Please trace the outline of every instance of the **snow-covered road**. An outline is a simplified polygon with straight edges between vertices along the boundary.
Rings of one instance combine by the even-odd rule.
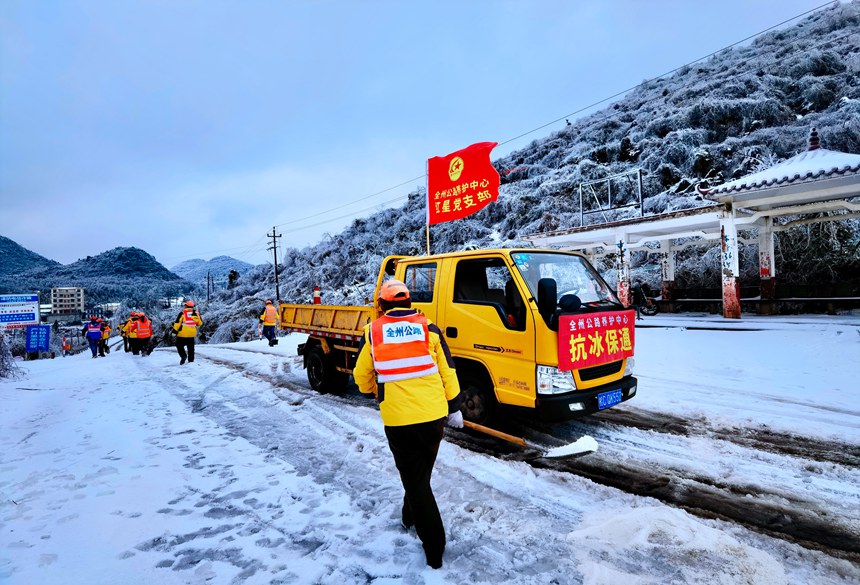
[[[398,525],[401,490],[374,403],[356,396],[320,396],[309,389],[295,347],[303,337],[287,336],[273,349],[261,342],[198,347],[198,361],[180,367],[174,351],[159,350],[146,359],[115,352],[103,360],[83,357],[28,362],[24,379],[0,382],[0,581],[13,584],[180,583],[778,583],[858,583],[860,528],[860,408],[856,407],[860,374],[860,317],[744,319],[742,328],[720,319],[658,316],[637,331],[638,397],[624,405],[584,420],[552,426],[516,421],[514,429],[550,446],[587,432],[601,443],[597,453],[549,468],[548,460],[522,461],[508,448],[458,432],[443,443],[433,482],[450,540],[441,571],[426,570],[418,539]]]

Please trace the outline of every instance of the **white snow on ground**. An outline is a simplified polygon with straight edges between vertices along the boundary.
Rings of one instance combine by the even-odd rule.
[[[399,526],[401,488],[374,403],[356,396],[320,396],[309,389],[295,348],[305,336],[289,335],[274,349],[261,341],[217,346],[199,345],[196,363],[179,366],[175,352],[164,349],[144,359],[116,351],[97,361],[85,355],[24,363],[25,378],[0,382],[0,582],[15,585],[54,584],[462,583],[575,584],[751,583],[756,585],[858,583],[860,569],[850,562],[724,521],[704,519],[651,498],[638,496],[573,475],[468,450],[444,441],[432,481],[449,537],[442,570],[426,569],[419,540]],[[645,320],[637,331],[638,396],[616,410],[681,416],[708,428],[763,429],[840,442],[855,450],[860,443],[860,408],[856,404],[860,374],[860,317],[748,317],[732,323],[718,317],[662,315]],[[618,433],[604,418],[556,426],[559,438],[584,427],[601,445],[594,457],[764,488],[786,502],[813,502],[860,538],[860,471],[845,465],[750,449],[705,434],[688,436],[633,429]]]

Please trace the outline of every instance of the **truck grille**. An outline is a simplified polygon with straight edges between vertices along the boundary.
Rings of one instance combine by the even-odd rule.
[[[620,360],[596,366],[579,370],[579,376],[582,381],[589,381],[604,377],[617,373],[622,367],[623,360]]]

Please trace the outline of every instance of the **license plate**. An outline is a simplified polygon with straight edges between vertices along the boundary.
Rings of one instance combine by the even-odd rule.
[[[622,401],[622,390],[615,390],[613,391],[605,392],[598,395],[598,409],[604,409],[616,405]]]

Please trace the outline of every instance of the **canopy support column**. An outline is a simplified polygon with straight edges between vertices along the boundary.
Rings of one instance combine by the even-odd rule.
[[[675,280],[675,255],[672,249],[671,240],[660,240],[661,268],[662,279],[661,292],[661,298],[666,311],[670,312],[674,312],[674,304],[671,302],[674,300]]]
[[[616,245],[618,249],[616,257],[616,265],[618,278],[617,293],[619,299],[624,306],[629,307],[632,303],[631,295],[630,268],[630,252],[625,242],[626,237],[622,237]]]
[[[759,311],[763,314],[774,314],[776,307],[776,273],[774,257],[774,240],[773,219],[770,215],[764,218],[764,224],[758,228],[758,241],[760,272],[760,300]]]
[[[739,270],[739,247],[736,227],[733,210],[728,210],[722,214],[720,221],[721,237],[721,271],[723,306],[723,317],[733,319],[741,319]]]

